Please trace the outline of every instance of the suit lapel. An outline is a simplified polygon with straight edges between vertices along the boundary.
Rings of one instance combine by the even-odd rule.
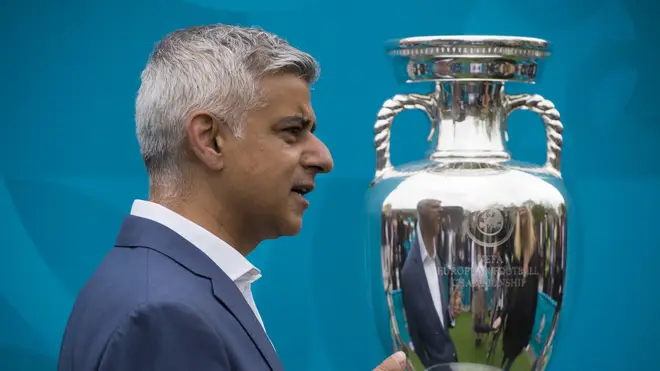
[[[239,322],[259,349],[262,355],[268,363],[273,371],[282,371],[283,367],[275,351],[262,326],[254,314],[253,310],[247,303],[235,284],[224,273],[215,275],[212,279],[214,296],[222,303],[223,303]]]
[[[417,276],[416,278],[417,282],[421,282],[419,286],[422,292],[421,294],[424,302],[424,306],[428,308],[432,308],[434,313],[436,312],[435,307],[431,293],[430,288],[426,275],[423,261],[421,255],[421,247],[419,243],[419,240],[415,240],[415,243],[413,247],[414,251],[415,265],[416,263],[417,267],[414,271]],[[438,319],[436,314],[433,318],[437,318],[438,322],[438,325],[441,325],[439,317]]]
[[[421,247],[417,238],[412,248],[414,249],[414,261],[418,268],[414,270],[416,273],[418,282],[422,282],[419,287],[422,291],[422,297],[424,298],[425,306],[433,309],[433,313],[437,315],[432,317],[439,322],[436,324],[444,329],[443,334],[448,337],[448,328],[449,322],[446,313],[446,300],[443,294],[443,281],[439,274],[438,277],[440,290],[441,304],[441,311],[445,325],[443,327],[441,321],[437,314],[426,275],[423,262],[421,256]]]
[[[182,265],[192,272],[210,279],[213,287],[213,294],[220,303],[225,306],[241,325],[251,339],[273,371],[282,371],[283,367],[271,343],[261,325],[234,282],[204,253],[178,234],[163,225],[150,220],[130,215],[126,217],[116,242],[115,247],[137,247],[146,248],[157,251]]]

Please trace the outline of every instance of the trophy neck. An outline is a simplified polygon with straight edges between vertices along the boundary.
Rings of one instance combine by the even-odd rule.
[[[504,111],[504,83],[499,81],[438,81],[436,85],[438,108],[436,126],[438,134],[431,159],[461,159],[498,160],[505,161],[511,158],[505,144]]]

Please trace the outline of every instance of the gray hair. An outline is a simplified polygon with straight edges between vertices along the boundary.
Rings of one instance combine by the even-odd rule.
[[[193,110],[204,109],[226,123],[237,138],[243,136],[246,113],[262,104],[260,95],[259,80],[264,76],[293,73],[310,84],[316,81],[319,71],[318,64],[312,56],[293,47],[284,40],[261,29],[224,25],[208,25],[177,30],[164,37],[156,46],[141,76],[141,83],[136,102],[136,130],[141,152],[152,184],[174,189],[167,192],[180,190],[187,179],[181,166],[185,153],[186,119]]]

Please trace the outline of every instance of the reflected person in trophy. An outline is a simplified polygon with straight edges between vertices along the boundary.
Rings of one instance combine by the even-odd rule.
[[[520,207],[516,219],[513,255],[510,258],[510,268],[507,275],[505,285],[508,291],[501,316],[504,324],[502,343],[503,357],[501,362],[503,371],[510,370],[515,360],[530,342],[535,321],[536,310],[538,299],[539,273],[539,260],[536,251],[537,238],[534,229],[533,214],[528,207]]]
[[[453,318],[459,314],[449,302],[449,296],[445,291],[446,272],[443,268],[437,249],[438,236],[441,229],[441,202],[434,200],[422,200],[417,204],[418,219],[415,238],[412,243],[411,249],[402,269],[401,284],[403,302],[410,335],[415,351],[424,367],[428,368],[434,365],[454,362],[458,360],[455,347],[448,329],[453,326]]]

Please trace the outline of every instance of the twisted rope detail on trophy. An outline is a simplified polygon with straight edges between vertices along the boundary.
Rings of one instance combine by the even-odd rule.
[[[394,119],[402,110],[418,109],[424,112],[428,117],[431,123],[431,132],[428,138],[432,137],[435,127],[435,113],[433,108],[437,105],[436,93],[428,94],[398,94],[384,102],[383,106],[378,113],[374,129],[375,134],[374,143],[376,150],[376,170],[375,179],[372,185],[386,173],[384,172],[394,170],[390,160],[390,147],[391,127]]]
[[[505,106],[507,111],[507,115],[519,109],[532,111],[538,114],[542,119],[545,125],[547,142],[547,157],[544,169],[553,175],[561,178],[561,154],[563,143],[563,125],[560,120],[560,113],[554,106],[553,102],[537,94],[519,94],[517,95],[507,95]]]

